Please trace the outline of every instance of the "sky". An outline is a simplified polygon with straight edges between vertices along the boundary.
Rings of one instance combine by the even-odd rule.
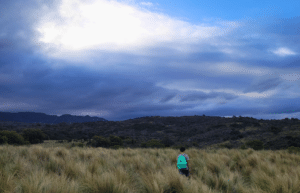
[[[283,1],[275,0],[227,0],[204,1],[200,0],[173,1],[157,0],[148,1],[140,0],[55,0],[51,1],[41,0],[0,1],[0,112],[36,112],[59,116],[66,114],[81,116],[96,116],[112,121],[118,121],[147,116],[171,116],[175,117],[200,115],[227,117],[235,116],[250,117],[267,120],[273,119],[300,118],[300,1],[296,0]]]

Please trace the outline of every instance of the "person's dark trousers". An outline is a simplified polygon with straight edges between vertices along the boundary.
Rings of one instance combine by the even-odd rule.
[[[187,177],[189,177],[190,173],[189,170],[185,169],[181,169],[180,168],[179,173],[186,176]]]

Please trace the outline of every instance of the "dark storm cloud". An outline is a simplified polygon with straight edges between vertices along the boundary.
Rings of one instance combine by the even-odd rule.
[[[237,98],[239,98],[234,95],[225,93],[217,92],[212,92],[208,94],[202,92],[198,92],[193,94],[189,94],[185,97],[184,97],[179,101],[183,102],[188,101],[205,101],[207,99],[212,99],[220,97],[222,97],[227,100],[231,100]]]
[[[261,93],[266,91],[268,90],[275,89],[279,84],[283,82],[283,81],[278,78],[265,78],[262,80],[256,80],[247,88],[243,91],[244,93],[255,92]]]
[[[34,1],[6,1],[0,3],[0,91],[1,111],[28,111],[42,112],[48,114],[79,114],[88,112],[109,120],[122,120],[137,117],[157,115],[162,116],[190,116],[200,114],[215,116],[228,116],[237,115],[269,118],[270,113],[280,112],[291,113],[299,112],[299,81],[284,80],[281,75],[293,72],[299,72],[299,54],[293,55],[288,50],[284,56],[277,55],[269,50],[275,50],[279,47],[286,47],[300,54],[299,41],[299,31],[300,27],[299,18],[261,21],[263,22],[248,22],[247,25],[233,32],[197,43],[189,43],[190,51],[179,51],[173,47],[180,43],[162,43],[148,48],[144,55],[135,53],[115,52],[92,50],[90,59],[85,62],[70,62],[66,60],[49,57],[41,54],[41,46],[38,42],[39,35],[34,28],[37,24],[38,18],[46,10],[50,11],[57,8],[59,1],[46,2]],[[246,95],[253,92],[260,94],[273,91],[278,89],[278,93],[266,98]],[[218,65],[224,63],[230,67],[232,62],[238,64],[236,69],[218,68]],[[44,5],[49,8],[43,10]],[[264,68],[271,71],[264,72]],[[283,91],[287,96],[282,95]]]

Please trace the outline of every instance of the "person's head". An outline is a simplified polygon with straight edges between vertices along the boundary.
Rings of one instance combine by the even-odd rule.
[[[181,147],[180,150],[182,152],[186,151],[185,150],[185,147]]]

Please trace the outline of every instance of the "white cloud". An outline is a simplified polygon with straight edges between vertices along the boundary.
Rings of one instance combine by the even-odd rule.
[[[269,90],[261,93],[256,92],[252,92],[244,93],[236,89],[207,89],[197,88],[197,86],[195,86],[195,83],[190,81],[182,81],[182,80],[177,82],[175,81],[172,83],[163,83],[161,82],[156,84],[156,86],[163,87],[161,88],[168,89],[182,91],[192,91],[203,92],[207,94],[211,93],[212,92],[218,92],[230,94],[242,97],[242,96],[248,98],[268,98],[275,95],[276,94],[278,94],[279,90],[277,89],[273,90]]]
[[[298,74],[294,73],[289,73],[281,75],[280,75],[284,80],[291,81],[295,81],[300,80],[300,74],[298,71]]]
[[[294,55],[298,54],[296,53],[291,50],[287,48],[281,47],[283,48],[279,48],[276,50],[272,51],[273,53],[280,56]]]
[[[238,75],[242,74],[247,75],[254,75],[259,76],[270,73],[271,71],[267,68],[259,67],[261,68],[248,66],[244,65],[241,65],[237,63],[231,62],[225,62],[221,63],[218,63],[211,67],[211,71],[215,71],[213,70],[219,71],[214,73],[220,74],[233,75],[235,74]]]
[[[143,5],[148,6],[153,6],[153,3],[149,2],[142,2],[139,4]]]
[[[169,17],[169,16],[139,9],[138,7],[114,1],[107,1],[105,0],[86,3],[80,0],[62,0],[62,4],[59,6],[59,10],[44,15],[40,21],[36,29],[41,35],[40,41],[45,49],[50,47],[52,56],[63,58],[69,57],[73,58],[77,55],[83,56],[82,52],[89,50],[117,51],[141,53],[146,48],[162,45],[166,46],[170,42],[175,49],[182,51],[189,50],[188,46],[184,48],[182,45],[203,41],[216,36],[222,36],[239,26],[238,22],[219,22],[219,26],[214,26],[194,25],[190,23]]]

